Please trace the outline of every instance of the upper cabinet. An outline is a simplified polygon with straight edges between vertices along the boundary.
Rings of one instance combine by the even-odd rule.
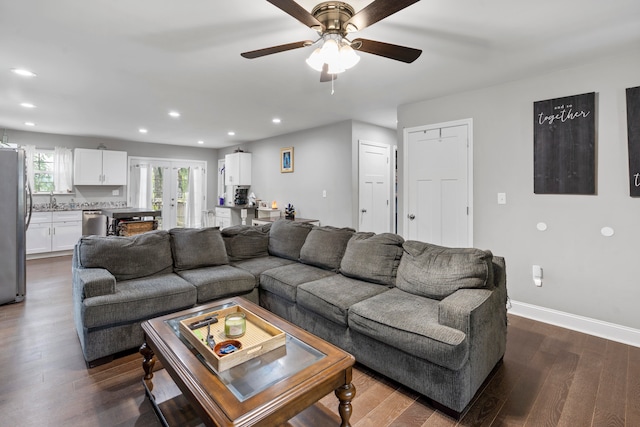
[[[121,186],[127,184],[127,152],[105,150],[76,148],[74,151],[74,185],[106,185]]]
[[[238,153],[227,154],[225,157],[225,185],[238,185],[247,186],[251,185],[251,153],[237,152]]]

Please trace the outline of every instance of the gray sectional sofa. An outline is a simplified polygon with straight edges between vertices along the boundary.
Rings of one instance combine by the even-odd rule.
[[[447,248],[416,241],[405,241],[399,235],[356,232],[352,229],[314,226],[279,219],[272,225],[258,227],[238,226],[220,230],[215,228],[156,231],[130,237],[83,237],[76,246],[73,259],[73,294],[76,326],[85,358],[90,366],[115,353],[137,347],[144,341],[140,323],[147,319],[225,297],[240,295],[353,354],[357,361],[421,393],[452,415],[459,415],[467,408],[477,391],[504,355],[506,344],[506,280],[504,259],[482,250],[470,248]]]

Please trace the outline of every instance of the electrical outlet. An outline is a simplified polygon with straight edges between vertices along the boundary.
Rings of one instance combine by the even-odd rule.
[[[532,273],[534,284],[539,287],[543,286],[542,285],[543,274],[543,270],[541,266],[537,265],[533,265],[532,269]]]
[[[112,195],[115,196],[119,196],[120,194],[120,190],[118,189],[114,189],[116,190],[112,190]]]
[[[323,190],[322,195],[323,198],[326,198],[327,197],[327,193],[326,190]]]

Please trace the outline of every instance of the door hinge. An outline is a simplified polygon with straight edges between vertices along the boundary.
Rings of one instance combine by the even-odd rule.
[[[468,205],[466,209],[467,215],[469,215],[469,209]]]

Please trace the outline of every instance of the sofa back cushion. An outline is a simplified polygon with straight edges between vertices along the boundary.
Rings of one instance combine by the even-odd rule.
[[[340,267],[341,261],[349,241],[356,231],[350,228],[337,228],[329,226],[323,226],[321,227],[313,227],[309,233],[300,251],[300,262],[337,272]]]
[[[360,232],[355,234],[349,241],[340,266],[340,272],[346,276],[372,282],[391,286],[395,285],[397,269],[403,252],[402,245],[404,240],[401,236],[390,233],[377,234]]]
[[[459,289],[468,288],[488,288],[493,285],[492,252],[473,248],[450,248],[417,241],[406,241],[403,246],[404,252],[398,271],[396,285],[399,289],[413,294],[435,299],[441,300],[450,295]]]
[[[239,225],[226,228],[221,231],[229,259],[232,262],[255,258],[268,256],[269,228],[262,226]]]
[[[170,236],[167,231],[159,230],[131,236],[85,236],[78,241],[77,252],[79,265],[85,268],[102,268],[107,270],[119,281],[148,276],[155,274],[168,273],[172,271],[173,263],[171,251]]]
[[[219,229],[220,228],[175,228],[170,230],[174,269],[178,271],[211,266],[224,265],[229,263],[225,245]]]
[[[300,255],[300,251],[305,242],[307,236],[313,227],[313,225],[306,223],[295,222],[291,220],[281,219],[277,219],[272,225],[269,232],[269,241],[268,246],[269,254],[283,258],[298,261]]]

